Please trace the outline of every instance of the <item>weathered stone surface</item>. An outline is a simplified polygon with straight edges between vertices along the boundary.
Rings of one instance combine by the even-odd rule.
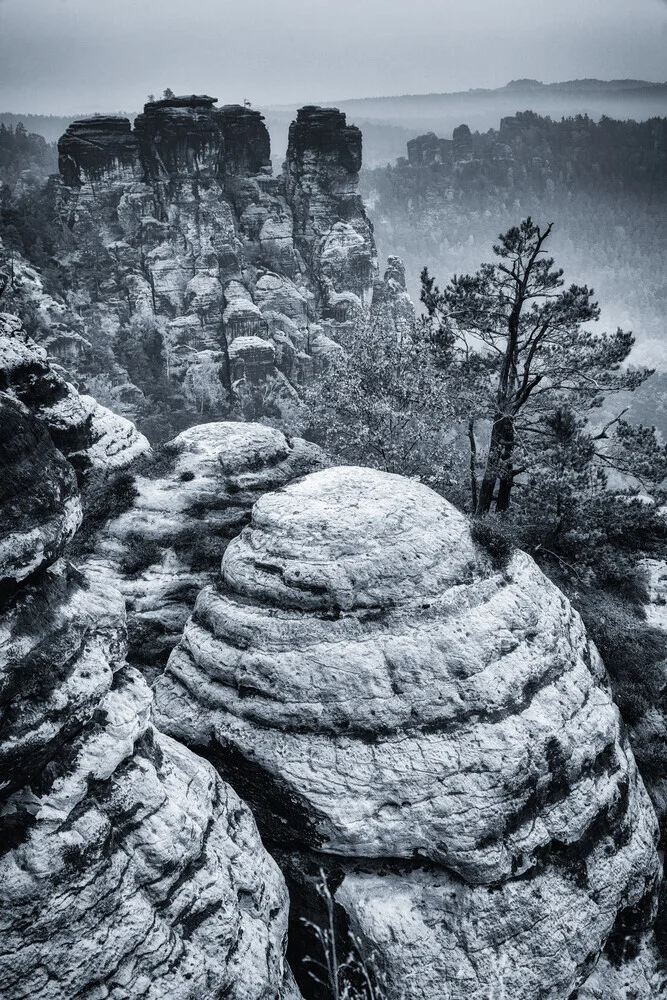
[[[215,98],[193,95],[150,102],[131,130],[125,120],[99,119],[74,123],[61,141],[62,209],[70,225],[73,245],[65,260],[75,277],[72,298],[89,295],[90,288],[76,285],[93,256],[104,273],[104,291],[86,311],[82,335],[92,341],[104,330],[106,343],[141,341],[150,330],[151,343],[158,346],[168,380],[183,386],[193,357],[184,362],[179,352],[184,347],[191,353],[223,350],[238,337],[274,338],[279,352],[271,369],[299,383],[309,379],[325,357],[308,361],[319,322],[326,322],[329,339],[343,342],[351,326],[369,321],[378,270],[372,228],[357,190],[362,134],[335,109],[302,108],[293,126],[284,170],[279,177],[271,177],[269,137],[261,115],[252,109],[231,106],[215,107]],[[210,414],[222,415],[229,411],[227,393],[210,393]],[[198,405],[188,385],[183,395],[190,409]],[[86,357],[75,365],[85,373]]]
[[[79,187],[87,180],[94,181],[110,174],[130,178],[139,172],[139,144],[136,136],[132,131],[130,120],[120,116],[101,116],[74,121],[58,142],[60,172],[66,184]]]
[[[484,1000],[497,995],[535,1000],[570,997],[594,966],[613,928],[618,910],[641,908],[645,893],[652,894],[653,878],[646,880],[638,873],[637,862],[650,872],[654,850],[650,811],[641,793],[623,831],[628,842],[620,845],[609,835],[600,837],[590,851],[575,851],[530,880],[512,879],[499,886],[471,886],[432,868],[396,874],[356,871],[346,874],[335,896],[370,962],[374,952],[389,986],[389,995],[432,1000],[443,996],[451,1000]],[[598,978],[608,989],[609,971],[603,967]]]
[[[566,998],[586,978],[622,910],[650,908],[659,874],[655,819],[607,685],[604,668],[575,611],[528,556],[518,552],[502,568],[473,540],[466,519],[440,497],[417,483],[367,469],[336,468],[319,472],[257,501],[251,523],[224,553],[221,588],[205,589],[156,689],[158,724],[186,743],[199,747],[249,802],[270,841],[332,855],[345,874],[337,895],[368,954],[375,949],[390,979],[389,997],[430,1000],[498,988],[505,975],[513,998]],[[464,959],[463,984],[458,994],[449,992]],[[409,869],[413,858],[423,857],[423,869]],[[356,872],[349,858],[368,858]]]
[[[236,382],[242,380],[255,384],[259,383],[265,380],[275,372],[276,348],[273,343],[257,336],[245,336],[236,338],[229,348],[230,369],[232,380]]]
[[[119,468],[127,465],[140,455],[150,452],[150,444],[131,422],[97,403],[92,397],[81,394],[47,358],[46,351],[29,338],[17,316],[0,313],[0,390],[25,404],[46,426],[55,444],[78,470],[84,472],[91,468]]]
[[[419,166],[446,163],[451,157],[453,142],[443,138],[439,138],[433,131],[408,141],[407,146],[408,159],[410,163]]]
[[[310,106],[299,109],[296,121],[290,126],[288,148],[284,168],[285,187],[293,213],[295,242],[312,275],[312,281],[320,296],[322,315],[341,321],[359,320],[372,301],[373,282],[377,268],[376,252],[370,224],[357,191],[358,174],[361,164],[361,132],[354,126],[347,126],[344,114],[337,110]]]
[[[10,581],[19,582],[46,564],[55,561],[81,521],[81,506],[73,469],[54,447],[46,429],[25,407],[4,393],[0,393],[0,467],[2,474],[0,481],[0,585]]]
[[[94,552],[79,558],[92,578],[110,582],[121,590],[128,602],[130,658],[151,678],[162,669],[173,646],[177,643],[200,588],[217,578],[226,544],[248,523],[252,506],[261,495],[320,467],[325,462],[319,448],[300,439],[289,440],[279,431],[261,424],[220,422],[199,425],[180,434],[166,449],[170,461],[135,477],[136,497],[127,511],[107,524],[94,542]]]
[[[250,811],[207,763],[154,729],[150,721],[152,695],[142,676],[125,663],[125,618],[123,597],[102,581],[93,582],[58,556],[71,532],[64,510],[74,491],[73,473],[46,433],[22,405],[1,396],[3,426],[13,433],[0,449],[2,480],[13,475],[22,495],[10,504],[0,530],[2,560],[12,534],[20,552],[23,521],[50,540],[32,553],[29,579],[11,565],[9,575],[18,584],[0,594],[0,978],[2,999],[97,1000],[101,997],[195,1000],[224,996],[232,1000],[298,1000],[292,979],[283,959],[289,900],[281,874],[263,848]],[[23,498],[23,487],[36,493]]]
[[[415,318],[414,306],[407,292],[405,273],[405,268],[401,259],[395,256],[390,256],[387,260],[387,266],[382,280],[376,282],[373,298],[373,316],[375,324],[381,329],[394,329],[399,334],[408,334],[412,328]]]

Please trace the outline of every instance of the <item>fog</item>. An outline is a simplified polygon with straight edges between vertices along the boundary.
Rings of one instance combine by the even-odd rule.
[[[148,95],[170,87],[177,92],[207,92],[227,103],[248,99],[261,106],[390,94],[440,92],[478,87],[495,87],[517,77],[532,77],[547,82],[581,77],[667,79],[667,4],[662,0],[562,0],[558,3],[530,0],[470,0],[463,6],[459,0],[339,0],[335,4],[301,0],[255,0],[251,3],[208,0],[134,0],[0,0],[0,110],[65,114],[103,110],[136,110]]]

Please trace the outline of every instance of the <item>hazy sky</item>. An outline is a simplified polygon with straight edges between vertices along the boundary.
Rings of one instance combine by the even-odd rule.
[[[247,98],[258,105],[340,99],[351,97],[433,92],[502,85],[513,78],[532,77],[546,82],[585,77],[667,80],[667,1],[659,0],[235,0],[0,0],[0,110],[67,114],[103,110],[138,110],[149,92],[158,93],[168,86],[178,93],[206,92],[229,104]]]

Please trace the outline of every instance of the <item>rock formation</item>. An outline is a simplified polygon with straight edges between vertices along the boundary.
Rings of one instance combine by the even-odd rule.
[[[0,316],[0,390],[26,405],[46,426],[55,445],[82,474],[93,468],[120,468],[129,464],[140,455],[150,452],[149,441],[139,433],[131,422],[97,403],[92,397],[80,394],[67,379],[63,371],[47,359],[46,351],[28,337],[19,318],[3,312]]]
[[[104,345],[123,342],[150,353],[154,369],[178,387],[197,380],[203,352],[218,352],[220,397],[210,411],[220,413],[232,379],[260,380],[279,371],[294,383],[309,378],[318,362],[353,325],[369,321],[378,269],[372,227],[357,191],[362,135],[337,109],[301,108],[291,130],[283,174],[271,176],[269,135],[258,111],[236,106],[216,107],[214,98],[190,96],[148,103],[131,128],[128,119],[101,117],[74,122],[59,142],[63,213],[72,234],[72,246],[61,262],[71,270],[76,295],[86,295],[97,283],[100,293],[84,311],[85,336],[95,343],[104,332]],[[193,409],[194,393],[185,393]]]
[[[132,495],[126,510],[103,526],[84,551],[74,557],[91,578],[120,588],[128,604],[129,660],[151,679],[164,668],[169,653],[178,642],[199,590],[219,576],[220,562],[228,542],[249,522],[251,507],[264,494],[324,465],[324,458],[319,448],[298,438],[288,440],[282,432],[260,424],[219,422],[195,426],[182,433],[165,447],[163,457],[136,474],[131,487]]]
[[[351,927],[363,957],[385,978],[387,1000],[450,1000],[504,994],[518,1000],[567,1000],[592,972],[605,945],[621,952],[627,940],[643,941],[654,915],[659,870],[656,821],[607,684],[603,663],[568,601],[522,552],[500,566],[475,540],[464,517],[433,492],[413,482],[367,469],[337,468],[318,472],[256,502],[250,525],[225,549],[221,587],[205,588],[156,688],[158,725],[209,758],[253,808],[256,818],[288,874],[297,912],[311,913],[320,863],[328,875],[342,924]]]
[[[278,869],[263,848],[249,810],[206,762],[155,729],[150,720],[151,694],[142,676],[124,661],[124,608],[120,593],[83,575],[66,561],[62,552],[80,517],[74,473],[40,422],[18,401],[0,393],[0,458],[3,517],[0,527],[0,978],[3,1000],[31,997],[52,1000],[143,997],[164,1000],[227,997],[231,1000],[295,1000],[297,994],[283,958],[288,908],[287,890]]]
[[[438,137],[433,131],[423,135],[418,136],[407,142],[408,161],[415,166],[423,166],[447,163],[451,161],[453,153],[453,141]]]

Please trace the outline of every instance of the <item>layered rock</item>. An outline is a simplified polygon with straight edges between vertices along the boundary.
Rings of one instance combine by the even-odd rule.
[[[237,338],[262,338],[276,345],[274,364],[249,365],[246,376],[264,381],[268,370],[301,382],[313,372],[309,345],[320,333],[332,341],[344,341],[350,325],[367,323],[371,313],[377,268],[373,231],[357,190],[362,134],[335,109],[302,108],[291,130],[284,171],[279,177],[271,177],[269,136],[260,113],[240,106],[215,106],[215,98],[194,95],[150,102],[134,123],[111,117],[74,122],[59,142],[64,216],[72,233],[72,246],[61,262],[73,272],[72,298],[90,298],[84,314],[85,336],[95,342],[104,332],[104,344],[131,343],[140,351],[147,344],[166,381],[181,387],[198,367],[197,353],[211,351],[223,353],[223,373],[231,379],[226,351]],[[229,391],[211,395],[211,413],[220,415],[230,406]]]
[[[378,963],[389,1000],[486,997],[503,987],[512,998],[565,1000],[588,976],[611,935],[642,935],[652,921],[659,871],[656,822],[595,649],[568,601],[521,552],[501,567],[476,543],[463,516],[433,492],[413,482],[371,470],[339,468],[318,472],[258,501],[249,526],[227,547],[222,564],[222,587],[205,589],[156,689],[159,725],[206,755],[252,805],[261,827],[281,856],[305,914],[312,908],[306,883],[317,881],[316,854],[329,874],[337,905],[369,964]]]
[[[296,246],[310,267],[322,298],[323,317],[341,321],[359,319],[372,301],[373,282],[377,266],[372,230],[357,189],[361,158],[362,137],[359,128],[347,125],[345,115],[336,109],[307,106],[299,110],[295,121],[290,127],[284,180],[294,215]]]
[[[20,403],[1,395],[0,418],[12,436],[0,442],[5,501],[0,532],[0,566],[4,584],[0,598],[0,974],[3,998],[41,997],[48,1000],[116,998],[272,1000],[296,996],[283,956],[288,904],[283,878],[263,848],[249,810],[208,764],[153,728],[150,717],[152,695],[140,674],[125,664],[124,604],[118,591],[87,578],[63,559],[63,548],[78,519],[74,474],[39,423]]]
[[[81,522],[81,505],[73,469],[54,447],[46,429],[25,407],[4,393],[0,393],[0,467],[3,473],[0,483],[0,508],[2,512],[3,534],[0,540],[0,585],[20,582],[48,562],[54,562]]]
[[[122,468],[150,450],[150,444],[131,422],[99,404],[91,397],[80,393],[66,378],[62,370],[48,360],[45,349],[38,346],[26,333],[20,320],[14,315],[3,313],[0,317],[0,390],[26,405],[47,428],[55,445],[81,473],[93,468]]]
[[[164,668],[168,655],[179,640],[200,588],[217,578],[224,549],[249,521],[251,508],[260,496],[324,465],[324,459],[318,447],[297,438],[288,440],[282,432],[260,424],[219,422],[191,427],[166,446],[164,457],[135,475],[132,485],[133,496],[127,510],[104,525],[101,532],[91,540],[92,553],[77,554],[76,561],[91,577],[119,587],[127,602],[130,647],[129,659],[151,679]]]
[[[80,186],[86,181],[96,181],[109,176],[133,176],[139,169],[139,143],[132,131],[129,119],[119,116],[100,116],[74,121],[59,141],[59,168],[65,183],[71,186]]]

